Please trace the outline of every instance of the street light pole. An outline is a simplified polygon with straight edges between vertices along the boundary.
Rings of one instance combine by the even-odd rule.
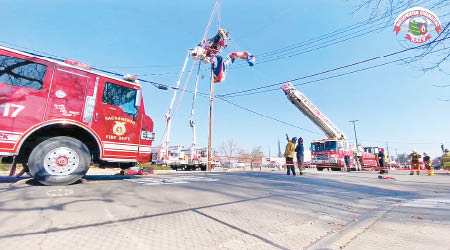
[[[353,123],[354,131],[356,146],[357,148],[358,145],[357,137],[356,130],[356,125],[354,124],[360,120],[353,120],[349,121],[349,122]]]

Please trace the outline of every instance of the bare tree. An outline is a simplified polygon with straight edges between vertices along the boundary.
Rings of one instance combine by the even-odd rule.
[[[239,147],[235,142],[234,140],[230,138],[226,141],[221,143],[220,147],[219,148],[220,155],[226,158],[228,162],[232,162],[233,158],[235,158],[239,152]]]
[[[398,158],[399,164],[408,164],[409,156],[407,153],[400,153],[402,154],[398,154]]]
[[[421,62],[420,69],[424,71],[438,70],[443,71],[444,64],[450,59],[450,22],[445,19],[450,13],[445,13],[439,17],[442,25],[442,31],[437,35],[424,44],[414,50],[415,54],[409,58],[402,60],[406,63],[416,63]],[[442,10],[450,5],[448,0],[432,0],[428,1],[418,0],[357,0],[358,4],[356,5],[354,13],[366,8],[369,12],[369,16],[368,22],[379,20],[383,20],[388,24],[393,23],[396,18],[400,13],[409,8],[418,6],[427,8],[432,10],[438,9]],[[411,48],[411,43],[405,43],[403,47]],[[385,26],[389,27],[390,25]]]
[[[264,157],[264,153],[262,151],[260,146],[256,146],[250,152],[244,151],[246,150],[241,150],[239,158],[243,161],[250,164],[251,169],[253,170],[253,168],[254,164],[258,164],[260,167],[261,170],[262,158]]]

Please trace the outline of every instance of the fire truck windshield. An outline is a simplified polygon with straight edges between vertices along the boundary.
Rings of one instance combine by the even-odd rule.
[[[120,107],[125,113],[134,116],[137,112],[137,108],[135,105],[137,94],[137,90],[132,88],[128,88],[123,86],[107,82],[106,81],[103,96],[103,102],[112,105]]]
[[[311,144],[311,150],[315,152],[319,152],[328,151],[337,150],[337,145],[336,141],[327,141],[324,143],[316,142]]]

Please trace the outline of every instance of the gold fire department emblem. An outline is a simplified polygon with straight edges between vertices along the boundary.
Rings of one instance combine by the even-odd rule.
[[[113,133],[116,135],[120,136],[124,135],[126,131],[125,122],[121,122],[115,121],[116,124],[113,127]]]

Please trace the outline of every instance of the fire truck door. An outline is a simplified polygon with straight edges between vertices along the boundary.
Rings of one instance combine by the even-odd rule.
[[[140,97],[140,89],[136,86],[127,85],[121,82],[107,79],[100,80],[92,128],[101,136],[103,143],[103,158],[115,159],[128,159],[135,161],[138,155],[140,135],[141,131],[142,113],[136,100]]]
[[[47,119],[55,119],[62,118],[80,121],[83,113],[83,108],[85,101],[86,89],[88,78],[83,72],[70,68],[58,65],[56,67],[53,81],[49,97],[47,113]]]

